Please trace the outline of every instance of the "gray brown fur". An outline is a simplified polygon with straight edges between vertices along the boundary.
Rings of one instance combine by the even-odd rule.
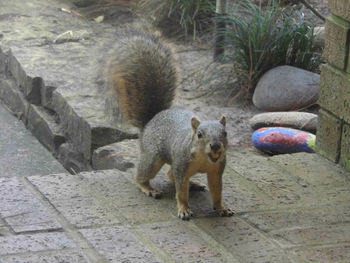
[[[222,176],[226,162],[227,138],[225,128],[226,121],[224,117],[219,121],[202,121],[190,111],[177,108],[169,109],[175,96],[176,78],[176,70],[168,49],[163,46],[157,38],[145,36],[141,34],[135,38],[129,38],[121,50],[121,58],[113,60],[108,66],[108,71],[112,76],[109,81],[114,81],[115,94],[118,96],[117,103],[122,105],[120,109],[125,118],[135,125],[141,128],[140,141],[140,154],[135,179],[143,192],[158,199],[161,195],[161,192],[151,187],[150,182],[166,162],[171,168],[168,173],[169,179],[175,183],[178,208],[178,215],[181,219],[188,220],[192,213],[189,208],[188,200],[190,188],[203,190],[203,186],[190,182],[190,177],[197,173],[206,173],[214,207],[221,216],[233,216],[233,211],[223,205],[221,196],[222,188]]]
[[[170,107],[174,99],[178,78],[177,69],[173,61],[171,49],[160,42],[159,38],[149,33],[141,33],[137,31],[132,31],[123,37],[122,41],[118,46],[117,55],[109,61],[107,73],[107,78],[108,87],[113,90],[109,92],[118,102],[118,106],[123,113],[124,117],[132,124],[140,128],[144,127],[152,118],[157,113]]]

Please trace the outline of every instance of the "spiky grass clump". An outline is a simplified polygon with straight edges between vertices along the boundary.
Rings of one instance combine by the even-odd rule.
[[[164,30],[168,28],[174,29],[174,25],[181,28],[186,35],[193,34],[195,39],[197,33],[203,29],[203,27],[214,14],[215,8],[215,0],[140,0],[137,7],[137,12],[149,19],[152,23],[154,25]]]
[[[226,22],[227,26],[220,34],[224,34],[226,40],[222,43],[227,51],[224,56],[225,61],[230,61],[236,65],[238,71],[244,72],[246,87],[244,91],[250,95],[252,94],[259,79],[266,71],[280,65],[290,65],[309,70],[314,68],[312,57],[313,57],[312,47],[313,39],[313,28],[307,26],[301,14],[297,18],[285,15],[285,10],[278,3],[278,1],[270,1],[266,8],[256,5],[249,0],[241,0],[237,6],[233,14],[220,19]]]

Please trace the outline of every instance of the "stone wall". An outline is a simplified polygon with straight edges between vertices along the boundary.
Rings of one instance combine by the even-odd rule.
[[[350,170],[350,60],[350,0],[329,0],[329,5],[332,15],[327,19],[326,26],[326,39],[324,55],[328,63],[322,67],[321,78],[321,84],[319,98],[319,103],[321,107],[319,114],[319,123],[316,146],[319,153],[329,159],[342,165],[348,170]]]

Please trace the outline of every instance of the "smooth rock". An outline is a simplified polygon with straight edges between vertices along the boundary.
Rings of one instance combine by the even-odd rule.
[[[252,136],[253,145],[258,149],[265,152],[275,154],[286,153],[290,153],[305,152],[312,153],[314,152],[316,136],[313,134],[299,130],[289,128],[277,127],[273,127],[269,128],[261,128],[254,132]]]
[[[85,159],[84,155],[75,149],[73,143],[67,142],[60,145],[57,152],[58,152],[58,156],[57,156],[61,163],[70,173],[75,174],[79,173],[83,171],[88,171],[92,170],[89,161]]]
[[[137,160],[138,144],[137,140],[132,139],[130,140],[126,140],[112,144],[101,147],[95,150],[92,157],[92,163],[93,169],[100,170],[113,169],[117,169],[123,171],[125,171],[130,168],[134,167]]]
[[[314,36],[313,47],[317,49],[323,49],[323,48],[325,44],[325,28],[324,26],[314,27]]]
[[[315,133],[317,128],[318,116],[315,114],[304,112],[272,112],[268,113],[264,113],[258,114],[252,117],[249,121],[250,126],[255,130],[264,127],[270,127],[277,126],[294,128]]]
[[[262,76],[257,85],[253,97],[253,102],[256,107],[265,111],[287,111],[305,108],[313,104],[315,104],[318,98],[320,79],[320,75],[305,70],[290,66],[280,66],[270,70]]]

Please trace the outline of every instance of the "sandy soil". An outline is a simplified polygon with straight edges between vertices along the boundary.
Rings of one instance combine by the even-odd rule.
[[[248,123],[248,121],[251,117],[260,112],[249,100],[235,100],[230,106],[226,106],[230,100],[230,90],[222,90],[209,95],[199,96],[203,91],[207,91],[211,88],[215,90],[215,86],[207,87],[203,87],[202,79],[209,77],[210,71],[203,74],[200,69],[204,70],[212,61],[212,50],[194,51],[190,48],[188,52],[184,51],[183,46],[175,45],[177,51],[181,51],[175,55],[180,68],[180,73],[184,81],[179,89],[178,96],[176,104],[191,110],[197,114],[203,119],[219,119],[223,114],[227,119],[227,127],[229,143],[232,145],[238,145],[251,146],[250,139],[252,131]],[[199,71],[197,74],[193,75],[193,71]]]

